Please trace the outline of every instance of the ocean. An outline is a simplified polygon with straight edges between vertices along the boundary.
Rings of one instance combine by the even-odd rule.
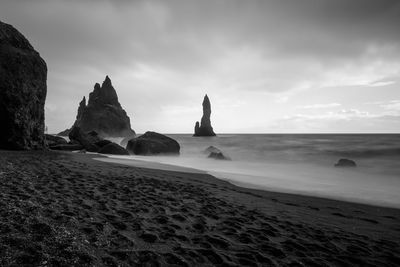
[[[181,146],[181,152],[179,156],[108,156],[111,158],[147,161],[201,170],[240,186],[256,189],[315,196],[376,205],[400,208],[400,134],[222,134],[217,137],[194,137],[188,134],[166,134],[179,142]],[[214,146],[221,150],[225,155],[230,157],[231,161],[211,159],[204,151],[208,146]],[[358,166],[354,168],[338,168],[333,165],[341,158],[347,158],[355,161]]]

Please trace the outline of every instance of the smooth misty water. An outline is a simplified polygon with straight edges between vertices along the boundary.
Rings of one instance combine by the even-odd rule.
[[[216,137],[193,137],[189,135],[177,135],[171,134],[170,136],[178,141],[181,146],[181,156],[130,156],[126,158],[157,162],[204,170],[219,178],[228,180],[239,185],[252,188],[326,197],[358,202],[388,206],[400,207],[400,135],[366,134],[244,134],[220,135]],[[208,158],[204,150],[211,145],[217,147],[233,161],[223,161]],[[337,168],[333,166],[340,158],[348,158],[356,161],[358,168]]]

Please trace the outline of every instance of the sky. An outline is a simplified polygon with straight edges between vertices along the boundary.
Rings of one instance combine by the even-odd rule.
[[[48,65],[48,88],[45,111],[46,123],[49,133],[55,133],[70,127],[75,119],[79,101],[91,92],[95,83],[101,83],[108,74],[131,121],[132,128],[139,134],[149,130],[165,133],[192,133],[195,124],[202,116],[202,101],[205,94],[209,96],[212,108],[211,120],[215,133],[400,133],[400,0],[218,0],[161,0],[157,1],[109,0],[0,0],[0,20],[11,24],[24,34]]]

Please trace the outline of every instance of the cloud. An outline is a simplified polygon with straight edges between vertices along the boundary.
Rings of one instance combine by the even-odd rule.
[[[337,112],[329,112],[321,114],[297,114],[284,117],[283,119],[274,121],[269,127],[277,132],[310,132],[331,133],[335,132],[344,133],[359,133],[363,132],[370,133],[398,133],[400,125],[400,114],[382,113],[373,114],[369,112],[355,109],[345,109]]]
[[[298,108],[307,109],[318,109],[329,108],[338,107],[342,105],[338,103],[328,103],[326,104],[316,104],[301,106]]]
[[[382,103],[380,106],[385,109],[391,111],[399,111],[400,113],[400,100],[391,100],[393,101],[389,101],[385,103]]]
[[[291,109],[290,102],[311,90],[337,87],[345,93],[346,87],[353,86],[383,89],[393,86],[400,76],[400,34],[398,30],[400,23],[400,2],[396,0],[312,0],[292,1],[286,0],[246,1],[238,0],[170,1],[86,0],[5,0],[1,2],[0,16],[4,21],[12,24],[26,35],[48,64],[48,90],[46,122],[54,132],[70,126],[74,119],[79,99],[91,91],[95,82],[101,82],[107,73],[111,77],[119,95],[121,102],[133,120],[134,127],[142,132],[153,123],[160,131],[192,131],[193,112],[189,107],[199,102],[206,91],[216,97],[216,103],[234,103],[244,93],[254,98],[247,101],[256,102],[263,98],[278,111]],[[253,116],[266,117],[260,111],[264,106],[246,105]],[[343,103],[341,99],[326,99],[329,104]],[[303,109],[333,108],[334,106],[321,107],[317,104]],[[179,110],[186,111],[184,119],[177,119]]]

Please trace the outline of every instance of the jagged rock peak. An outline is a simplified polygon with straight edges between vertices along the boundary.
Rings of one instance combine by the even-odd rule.
[[[136,134],[131,128],[130,120],[125,111],[120,105],[116,91],[112,85],[111,80],[107,75],[101,86],[98,82],[94,86],[94,90],[89,95],[87,106],[85,97],[83,98],[79,105],[78,112],[74,126],[80,127],[83,132],[95,131],[104,137],[132,137]],[[61,133],[67,132],[65,131]]]
[[[203,111],[205,110],[209,110],[211,114],[211,106],[210,101],[207,94],[206,94],[203,101],[202,105],[203,107]]]
[[[111,87],[109,86],[113,87],[112,86],[111,80],[108,75],[107,74],[105,80],[104,80],[102,85],[103,87],[106,86]]]
[[[109,104],[114,105],[118,107],[120,107],[120,103],[119,103],[117,94],[112,84],[110,79],[107,75],[101,86],[100,86],[99,82],[95,84],[93,92],[89,93],[89,98],[88,105],[105,104]]]
[[[203,115],[201,119],[201,124],[197,121],[195,125],[195,131],[194,136],[214,136],[216,135],[213,130],[213,128],[211,125],[210,117],[211,115],[211,104],[207,94],[206,94],[203,100],[202,107],[203,105]]]

